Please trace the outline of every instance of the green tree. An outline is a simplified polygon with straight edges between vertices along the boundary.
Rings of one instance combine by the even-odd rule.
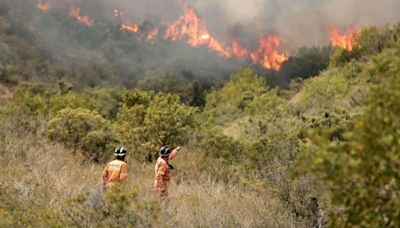
[[[136,157],[140,160],[144,158],[150,161],[158,155],[158,148],[162,145],[169,144],[176,145],[184,143],[187,138],[187,135],[192,128],[194,124],[193,116],[195,109],[186,106],[181,103],[179,97],[175,95],[161,93],[157,95],[150,94],[146,97],[142,92],[135,92],[125,98],[126,102],[121,109],[114,127],[120,138],[123,144],[131,149]]]
[[[241,70],[231,77],[228,83],[225,84],[221,89],[213,91],[206,96],[206,104],[205,109],[208,114],[212,120],[216,120],[218,122],[225,122],[234,118],[244,111],[247,106],[255,97],[260,95],[266,92],[267,88],[265,80],[261,77],[256,75],[252,69],[247,68]],[[222,117],[219,121],[216,117]]]
[[[351,124],[347,128],[343,134],[345,138],[338,140],[334,135],[334,130],[321,130],[311,135],[312,142],[317,146],[315,153],[311,155],[312,163],[306,162],[308,165],[312,164],[312,170],[323,179],[332,193],[334,201],[343,211],[343,216],[340,212],[333,214],[332,226],[339,226],[343,224],[347,226],[374,227],[400,227],[400,177],[399,173],[400,161],[400,120],[398,116],[400,109],[399,93],[400,89],[400,57],[400,45],[395,53],[389,50],[376,59],[374,68],[371,72],[377,73],[379,84],[373,88],[372,94],[362,114]]]
[[[194,106],[203,107],[205,104],[205,94],[204,90],[201,86],[199,82],[200,81],[194,81],[190,90],[190,100],[189,104],[192,106]]]
[[[47,134],[50,139],[56,142],[60,142],[67,147],[75,150],[80,150],[86,158],[92,161],[103,161],[108,158],[107,153],[112,150],[112,148],[115,144],[115,138],[109,129],[107,121],[101,117],[98,113],[85,109],[80,108],[76,109],[67,108],[59,111],[56,114],[53,118],[49,120]]]
[[[48,100],[49,112],[50,114],[54,114],[63,109],[68,108],[75,109],[80,108],[92,110],[95,110],[94,99],[90,100],[78,93],[74,92],[69,92],[65,94],[59,94],[52,96]]]
[[[298,51],[285,62],[283,63],[279,72],[278,73],[277,80],[281,80],[282,82],[287,83],[291,80],[297,78],[301,78],[305,79],[317,75],[328,67],[329,61],[329,57],[332,51],[330,47],[316,48],[318,47],[306,48],[302,48],[298,49]],[[281,83],[281,86],[288,86]]]
[[[299,104],[303,110],[307,110],[307,112],[319,111],[329,109],[335,109],[341,107],[348,107],[345,98],[347,96],[351,89],[349,81],[346,78],[342,71],[327,71],[322,74],[318,77],[313,78],[309,79],[304,82],[303,88],[297,96],[295,102]]]

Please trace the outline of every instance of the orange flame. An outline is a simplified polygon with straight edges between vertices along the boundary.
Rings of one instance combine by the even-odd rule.
[[[188,44],[194,47],[203,46],[207,46],[210,50],[215,52],[219,55],[226,58],[232,57],[243,58],[251,58],[254,63],[260,64],[269,69],[279,70],[282,63],[288,59],[288,53],[279,53],[280,39],[276,36],[261,36],[259,43],[259,47],[256,51],[252,52],[245,48],[236,40],[232,40],[230,45],[227,45],[214,37],[211,34],[207,29],[204,23],[200,20],[195,11],[186,4],[181,3],[181,6],[184,13],[177,21],[171,24],[167,24],[168,26],[164,38],[176,41],[186,38]]]
[[[150,30],[147,35],[146,40],[149,42],[153,43],[157,36],[159,32],[158,28],[153,28],[155,29]]]
[[[185,37],[188,39],[187,41],[190,46],[196,47],[202,45],[208,44],[211,37],[204,24],[200,20],[194,10],[187,5],[181,2],[181,6],[184,12],[184,15],[180,17],[177,21],[171,24],[167,29],[164,38],[174,40],[179,40]]]
[[[227,58],[232,57],[232,53],[230,52],[231,51],[224,46],[227,46],[216,39],[212,37],[209,40],[208,46],[209,50],[214,51],[220,56]]]
[[[194,10],[187,5],[188,4],[181,3],[184,15],[180,17],[177,21],[169,25],[164,36],[165,39],[170,39],[176,41],[185,38],[187,39],[187,43],[193,47],[206,46],[212,51],[223,57],[231,57],[231,53],[226,49],[224,44],[219,41],[210,34],[205,25],[199,18]]]
[[[279,70],[282,63],[288,59],[289,55],[286,53],[279,53],[278,50],[280,46],[280,39],[278,36],[270,35],[263,35],[260,37],[259,44],[259,49],[254,52],[251,55],[253,62],[258,63],[265,67],[265,68]]]
[[[50,10],[50,6],[49,3],[40,1],[38,1],[36,5],[36,7],[40,10],[44,12],[48,12]]]
[[[237,57],[240,58],[245,58],[249,56],[250,54],[249,50],[241,46],[241,45],[237,40],[233,40],[231,45],[231,49],[232,55]]]
[[[80,22],[88,26],[92,26],[94,23],[92,19],[90,17],[86,16],[82,16],[80,13],[81,9],[80,8],[75,6],[71,6],[70,12],[70,16],[75,18]]]
[[[227,43],[222,42],[212,35],[208,30],[204,22],[200,20],[195,11],[185,3],[180,2],[184,14],[176,21],[170,24],[164,21],[160,23],[167,26],[164,36],[165,39],[169,39],[174,41],[178,40],[185,39],[189,45],[193,47],[206,46],[210,51],[214,52],[220,56],[226,58],[236,57],[242,59],[249,58],[256,64],[260,64],[266,68],[271,69],[279,70],[282,63],[288,59],[288,53],[283,53],[279,51],[281,42],[279,37],[274,35],[261,35],[259,42],[259,46],[255,51],[251,51],[241,45],[239,41],[234,39]],[[149,42],[153,44],[159,33],[159,28],[154,28],[142,33],[138,24],[130,23],[121,23],[120,28],[127,31],[140,34],[140,37],[144,38]],[[88,26],[92,26],[94,22],[90,17],[82,15],[79,7],[72,5],[70,9],[70,16],[75,18],[80,22]],[[332,39],[333,46],[341,44],[339,41],[341,37],[337,31],[333,29],[331,33],[340,38]],[[49,3],[44,3],[39,0],[37,7],[44,11],[49,10]],[[119,17],[123,16],[123,12],[116,8],[113,12],[115,17]]]
[[[140,32],[139,31],[139,26],[136,24],[132,24],[122,23],[121,25],[121,29],[124,30],[134,33]]]
[[[203,22],[199,18],[194,10],[187,5],[188,4],[181,3],[184,15],[180,17],[177,21],[168,26],[167,30],[164,36],[165,39],[178,40],[186,38],[189,45],[193,47],[205,46],[206,44],[210,50],[215,52],[219,55],[226,58],[233,56],[225,46],[225,45],[212,36]]]
[[[331,43],[333,47],[338,48],[342,48],[351,51],[356,45],[356,39],[358,35],[358,31],[351,27],[348,28],[346,33],[344,34],[340,34],[339,30],[335,27],[331,27],[330,29],[329,27],[330,37]]]

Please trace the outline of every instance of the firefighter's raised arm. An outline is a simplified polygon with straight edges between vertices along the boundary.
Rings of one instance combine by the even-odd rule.
[[[169,156],[169,160],[173,160],[178,153],[181,149],[183,147],[179,146],[177,147],[173,150]]]

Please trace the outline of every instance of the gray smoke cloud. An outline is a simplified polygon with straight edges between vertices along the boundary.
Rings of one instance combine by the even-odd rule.
[[[247,46],[257,46],[258,35],[273,33],[280,35],[288,46],[294,48],[301,46],[322,45],[329,45],[329,26],[335,26],[345,31],[347,27],[352,26],[359,28],[375,25],[379,26],[399,22],[400,18],[400,0],[160,0],[99,0],[95,1],[79,0],[50,0],[50,2],[72,2],[83,6],[89,11],[94,2],[99,5],[102,13],[111,17],[114,9],[118,9],[124,12],[124,20],[140,23],[147,21],[155,23],[162,21],[174,21],[183,13],[178,2],[183,2],[194,8],[200,18],[204,21],[211,33],[223,40],[228,40],[233,37],[238,39]]]
[[[214,31],[224,31],[219,35],[232,35],[251,40],[257,38],[258,34],[271,32],[281,35],[286,42],[295,46],[300,46],[321,45],[329,43],[329,39],[328,26],[335,26],[344,30],[349,26],[353,26],[356,28],[375,25],[380,26],[387,24],[395,23],[400,21],[400,0],[245,0],[220,0],[216,1],[208,0],[191,0],[190,3],[199,13],[207,21],[207,25]]]

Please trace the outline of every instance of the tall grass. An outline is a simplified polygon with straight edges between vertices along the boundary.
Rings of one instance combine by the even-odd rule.
[[[111,201],[107,201],[101,190],[101,174],[105,164],[87,163],[80,154],[49,142],[44,138],[45,126],[44,121],[22,115],[13,117],[1,122],[0,140],[0,200],[0,218],[6,226],[44,226],[81,226],[85,227],[100,226],[104,227],[126,225],[124,226],[154,227],[152,226],[179,227],[299,227],[306,226],[291,213],[273,192],[265,188],[261,191],[247,188],[233,183],[218,181],[212,174],[201,170],[193,160],[197,157],[187,149],[174,162],[179,168],[173,171],[173,175],[168,204],[160,204],[165,208],[161,209],[153,187],[154,175],[154,164],[138,162],[135,158],[128,159],[129,169],[129,182],[124,192],[134,192],[134,196],[115,196]],[[118,218],[118,213],[122,213],[120,208],[124,208],[124,216]],[[33,128],[23,123],[35,123]],[[183,170],[192,167],[194,170]]]

